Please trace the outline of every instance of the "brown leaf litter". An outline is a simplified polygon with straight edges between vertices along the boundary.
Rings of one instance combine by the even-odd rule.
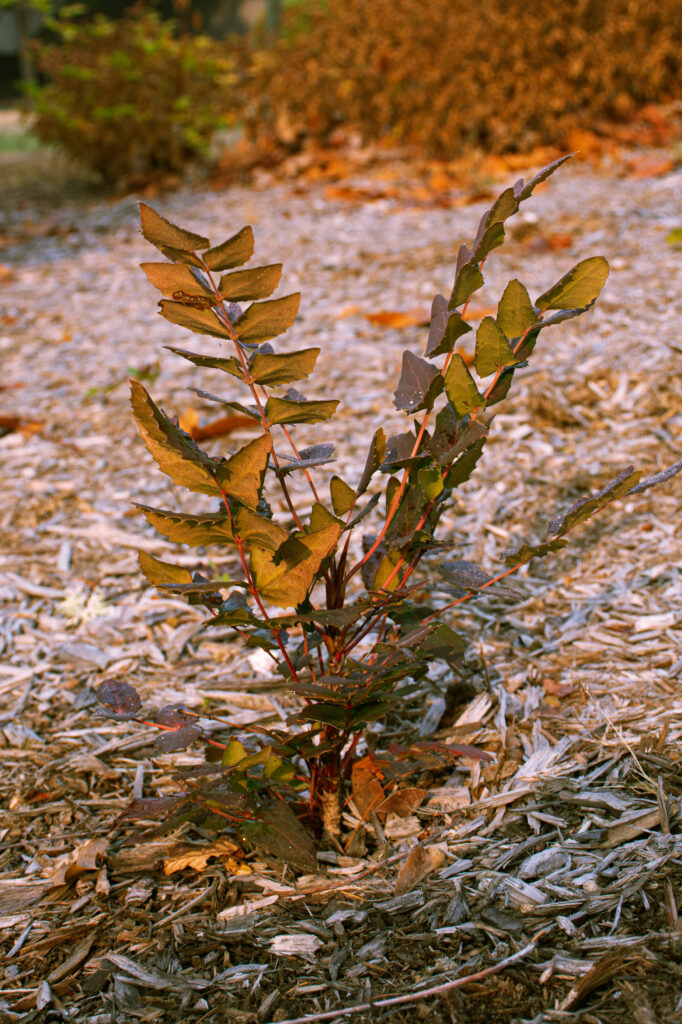
[[[1,231],[15,240],[2,253],[11,274],[0,284],[4,414],[40,421],[42,430],[0,436],[3,503],[0,512],[0,783],[5,811],[0,827],[1,1016],[3,1020],[169,1021],[373,1020],[384,1008],[405,1023],[424,1013],[432,1021],[639,1024],[680,1019],[682,832],[680,601],[682,595],[679,481],[600,516],[558,559],[533,561],[510,593],[486,594],[463,608],[455,624],[474,641],[458,679],[437,668],[386,727],[391,739],[420,738],[481,746],[496,756],[492,764],[462,759],[449,774],[405,780],[408,788],[389,795],[370,770],[355,784],[343,818],[344,851],[320,851],[317,873],[299,876],[281,863],[194,828],[150,839],[139,826],[108,830],[131,797],[173,796],[175,769],[202,757],[198,750],[158,755],[151,746],[155,730],[95,718],[94,691],[105,676],[131,680],[150,704],[181,701],[197,713],[213,710],[238,730],[281,723],[297,703],[262,662],[215,631],[200,632],[201,614],[178,600],[141,589],[135,548],[191,566],[196,560],[129,516],[130,503],[174,501],[138,446],[122,383],[126,367],[153,367],[163,344],[182,344],[182,332],[160,322],[136,263],[147,255],[136,233],[134,203],[67,203],[62,215],[74,230],[21,237],[22,211],[8,210]],[[547,519],[632,461],[654,473],[682,450],[682,397],[676,308],[682,273],[679,256],[664,240],[677,225],[671,203],[681,175],[622,179],[577,166],[537,196],[533,222],[490,264],[491,286],[479,301],[489,307],[499,285],[516,275],[540,290],[585,253],[604,252],[613,268],[603,300],[580,328],[557,331],[495,419],[488,454],[444,526],[464,557],[492,569],[516,539],[541,534]],[[257,223],[261,257],[282,257],[282,219],[287,225],[285,280],[300,279],[305,301],[295,343],[324,342],[320,384],[342,397],[340,458],[347,478],[361,473],[366,444],[391,393],[407,331],[421,347],[421,328],[406,324],[400,333],[342,310],[417,310],[449,285],[455,243],[474,232],[482,204],[446,210],[390,196],[342,207],[325,197],[323,183],[296,192],[281,184],[266,192],[178,193],[167,200],[172,217],[240,227],[245,217]],[[184,386],[204,379],[166,357],[154,388],[168,410],[188,408]],[[571,245],[527,250],[539,224],[541,238],[570,237]],[[206,571],[235,572],[230,557]],[[196,422],[211,421],[212,409],[200,407]]]

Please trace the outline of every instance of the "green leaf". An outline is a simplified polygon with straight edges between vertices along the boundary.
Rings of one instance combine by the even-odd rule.
[[[527,545],[523,545],[518,549],[509,553],[505,557],[505,565],[510,568],[520,565],[524,565],[534,557],[541,557],[551,552],[556,552],[566,547],[568,542],[561,539],[556,539],[551,541],[532,546]]]
[[[483,276],[477,265],[470,263],[465,263],[458,272],[448,305],[450,310],[461,305],[469,300],[474,293],[483,286],[484,282]]]
[[[494,318],[487,315],[482,321],[477,332],[475,354],[475,367],[479,377],[486,377],[509,365],[513,365],[517,361],[505,335]]]
[[[484,437],[477,440],[467,448],[463,454],[458,458],[449,471],[445,481],[445,487],[449,489],[453,489],[465,482],[470,478],[482,454],[487,438]]]
[[[308,377],[313,370],[320,352],[320,348],[311,348],[295,352],[279,354],[257,352],[250,363],[250,372],[253,378],[257,383],[268,386],[276,386],[300,380]]]
[[[282,264],[275,264],[236,272],[222,276],[219,283],[219,289],[221,296],[225,299],[233,302],[250,301],[267,298],[277,287],[280,281],[282,272]]]
[[[435,295],[432,304],[430,326],[425,355],[430,356],[444,354],[452,351],[457,340],[472,329],[457,310],[448,310],[448,303],[443,295]]]
[[[336,475],[331,478],[330,485],[330,491],[333,509],[337,516],[343,516],[352,508],[356,500],[356,492],[340,477]]]
[[[296,716],[297,720],[302,721],[313,721],[332,726],[340,730],[345,727],[347,717],[347,713],[345,708],[336,703],[328,702],[318,702],[302,709]]]
[[[360,495],[366,490],[373,475],[380,467],[383,463],[386,455],[386,438],[383,428],[379,427],[373,436],[371,443],[364,470],[358,485],[357,494]]]
[[[221,320],[213,309],[202,309],[190,307],[179,301],[163,299],[159,304],[159,313],[169,321],[197,333],[208,335],[223,339],[230,339],[232,335],[225,323]]]
[[[251,566],[257,588],[262,598],[268,602],[283,608],[294,607],[304,601],[322,561],[333,549],[340,533],[339,524],[333,524],[312,533],[295,533],[291,539],[295,544],[295,551],[287,552],[288,541],[276,553],[283,556],[278,562],[272,552],[256,546],[251,550]]]
[[[431,404],[443,386],[442,376],[436,366],[407,350],[403,354],[402,371],[394,399],[394,404],[397,409],[412,413]]]
[[[141,436],[147,448],[161,469],[176,483],[196,492],[216,495],[221,493],[216,479],[221,470],[221,464],[207,456],[187,434],[174,424],[155,404],[139,381],[133,380],[131,384],[131,398],[133,410]]]
[[[184,358],[194,364],[200,367],[213,368],[221,370],[243,380],[245,375],[240,362],[236,357],[215,357],[201,354],[182,349],[169,346],[163,346],[170,351]]]
[[[536,306],[543,310],[548,309],[570,309],[587,306],[596,300],[609,274],[609,263],[602,257],[591,257],[580,262],[574,267],[551,288],[537,299]]]
[[[441,471],[435,467],[427,467],[418,470],[419,485],[426,498],[430,501],[434,500],[442,492],[444,485]]]
[[[519,202],[527,200],[532,194],[534,190],[539,184],[547,179],[574,154],[568,154],[554,161],[542,169],[524,186],[522,180],[515,189]]]
[[[209,240],[202,236],[178,227],[160,215],[145,203],[139,203],[139,210],[142,233],[146,240],[163,251],[163,247],[170,247],[185,252],[194,252],[209,245]]]
[[[150,584],[154,586],[174,584],[192,584],[192,574],[187,568],[174,565],[163,561],[141,550],[138,553],[138,561],[140,569]]]
[[[305,401],[301,402],[271,397],[267,401],[265,411],[266,416],[271,424],[317,423],[332,418],[340,402],[335,400]]]
[[[445,375],[445,389],[449,400],[460,419],[477,408],[485,406],[485,399],[481,396],[469,371],[460,354],[454,353]]]
[[[227,270],[245,263],[251,258],[254,250],[254,239],[252,227],[247,226],[223,243],[204,252],[203,259],[209,269],[218,271]]]
[[[210,307],[218,302],[207,281],[194,273],[190,267],[182,264],[146,262],[140,265],[150,282],[166,297],[182,300],[186,296],[190,298],[197,297],[206,301]]]
[[[293,323],[298,312],[301,297],[299,292],[281,298],[254,303],[234,322],[233,327],[241,342],[264,342],[285,332]]]
[[[253,440],[233,455],[224,463],[220,463],[217,475],[219,484],[228,496],[250,508],[255,509],[259,502],[268,460],[273,444],[270,434],[264,433]]]
[[[486,228],[505,221],[511,216],[517,212],[519,204],[513,187],[509,187],[502,192],[488,212],[485,222]]]
[[[497,323],[508,339],[516,339],[520,337],[539,320],[534,310],[527,290],[518,279],[513,279],[507,285],[498,305]]]
[[[241,742],[234,738],[230,738],[222,755],[222,764],[226,767],[232,767],[238,763],[247,756],[247,752]]]
[[[197,514],[192,515],[149,507],[138,503],[136,507],[142,510],[148,522],[161,534],[176,543],[184,543],[191,547],[233,542],[234,538],[228,515]]]

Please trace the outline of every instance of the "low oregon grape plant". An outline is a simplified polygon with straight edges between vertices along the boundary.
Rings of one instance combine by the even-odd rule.
[[[300,704],[283,728],[254,727],[240,733],[226,722],[223,742],[201,725],[202,716],[180,704],[146,712],[135,689],[123,679],[108,679],[97,693],[110,718],[148,722],[159,728],[156,751],[167,752],[203,742],[208,755],[202,763],[177,769],[178,795],[134,799],[117,821],[163,817],[166,827],[184,821],[219,823],[239,837],[301,866],[314,867],[316,841],[339,843],[344,806],[355,787],[357,809],[364,818],[411,806],[400,782],[414,772],[464,756],[491,759],[489,754],[471,747],[424,741],[367,752],[367,728],[399,708],[436,658],[457,667],[466,642],[447,620],[454,609],[532,560],[566,547],[566,534],[617,499],[640,492],[680,472],[682,461],[645,481],[632,466],[555,518],[544,541],[525,544],[507,554],[505,565],[491,577],[468,561],[443,559],[438,524],[455,491],[471,477],[484,451],[492,420],[487,413],[506,397],[516,374],[527,365],[542,331],[584,313],[595,303],[610,270],[601,256],[584,259],[533,301],[519,279],[506,284],[495,315],[485,316],[476,330],[473,374],[455,345],[472,328],[466,317],[471,296],[482,286],[484,261],[505,241],[505,224],[567,157],[504,190],[483,216],[473,245],[460,247],[452,293],[435,297],[423,356],[406,349],[393,403],[410,421],[405,431],[388,437],[380,427],[372,437],[361,477],[350,481],[323,469],[335,456],[332,442],[298,448],[295,426],[331,420],[339,403],[334,398],[308,399],[295,386],[312,374],[321,350],[276,351],[271,342],[293,325],[300,295],[268,299],[280,282],[281,264],[242,269],[254,252],[253,232],[246,226],[220,245],[171,223],[143,203],[140,207],[142,234],[167,260],[141,264],[149,280],[161,291],[160,312],[168,321],[219,341],[220,349],[204,352],[170,349],[194,365],[222,373],[243,396],[199,394],[252,421],[255,437],[225,456],[206,452],[159,407],[139,380],[131,380],[133,412],[143,441],[163,472],[179,487],[214,498],[212,511],[183,512],[140,506],[149,523],[170,541],[202,549],[229,547],[239,563],[239,578],[228,584],[139,552],[140,568],[151,585],[207,609],[207,628],[220,627],[252,649],[263,649]],[[303,474],[310,496],[302,506],[291,485],[293,474]],[[431,553],[442,582],[434,586],[424,574],[424,559]],[[355,530],[361,530],[363,545],[350,543]]]

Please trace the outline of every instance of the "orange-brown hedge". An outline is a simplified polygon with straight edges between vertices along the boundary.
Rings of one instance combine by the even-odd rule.
[[[285,15],[284,35],[273,50],[253,53],[246,121],[254,136],[277,134],[287,142],[303,136],[323,140],[340,124],[357,126],[366,141],[387,137],[444,158],[475,145],[502,152],[538,144],[556,143],[575,127],[587,128],[602,120],[623,118],[640,106],[682,96],[682,6],[678,0],[392,0],[312,0]]]

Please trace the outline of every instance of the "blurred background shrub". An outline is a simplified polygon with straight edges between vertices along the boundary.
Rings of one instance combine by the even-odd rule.
[[[556,144],[573,129],[592,127],[601,120],[623,120],[643,105],[682,97],[682,4],[675,0],[487,0],[298,0],[285,9],[280,38],[274,48],[253,48],[247,69],[249,100],[244,112],[246,127],[253,138],[272,136],[293,146],[303,137],[325,142],[338,126],[354,126],[366,142],[381,139],[414,146],[431,155],[446,158],[475,145],[498,153],[540,144]]]
[[[38,47],[35,61],[47,84],[29,86],[35,113],[33,132],[44,142],[57,144],[72,157],[111,182],[125,184],[182,172],[190,160],[207,155],[213,132],[226,123],[236,77],[234,65],[224,44],[200,35],[177,34],[173,21],[163,19],[151,9],[139,6],[113,21],[101,14],[89,20],[63,18],[53,23],[57,41]]]

